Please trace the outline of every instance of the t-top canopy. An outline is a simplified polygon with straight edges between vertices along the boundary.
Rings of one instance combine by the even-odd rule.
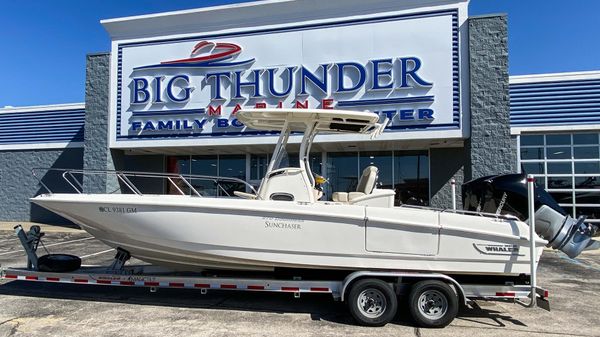
[[[237,118],[248,127],[259,130],[281,131],[284,127],[287,120],[287,130],[304,132],[308,126],[317,123],[317,131],[324,132],[353,133],[380,133],[385,126],[378,123],[379,119],[379,115],[369,112],[315,109],[254,109],[240,110],[237,115]]]

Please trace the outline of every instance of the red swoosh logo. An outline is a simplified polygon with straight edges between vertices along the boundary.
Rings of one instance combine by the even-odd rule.
[[[206,41],[202,41],[197,44],[194,47],[191,54],[193,55],[205,47],[215,45],[214,51],[220,50],[220,52],[208,55],[170,61],[161,62],[161,64],[188,63],[195,62],[200,62],[214,60],[224,59],[237,54],[241,53],[241,47],[235,44],[229,43],[224,43],[220,42],[215,44],[215,43]]]

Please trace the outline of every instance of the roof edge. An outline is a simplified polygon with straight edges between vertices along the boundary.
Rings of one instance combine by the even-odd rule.
[[[528,75],[517,75],[509,76],[509,83],[512,84],[543,82],[565,81],[582,80],[600,79],[600,70],[594,70],[590,71],[567,72],[555,73],[532,74]]]
[[[60,110],[83,109],[85,109],[85,103],[67,103],[63,104],[40,105],[28,106],[24,106],[16,107],[8,106],[0,109],[0,113],[29,112],[45,111]]]

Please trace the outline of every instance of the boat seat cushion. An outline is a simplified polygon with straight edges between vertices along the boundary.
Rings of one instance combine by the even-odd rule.
[[[332,196],[332,200],[335,202],[345,202],[345,203],[353,201],[355,199],[366,195],[365,193],[359,192],[334,192]]]
[[[378,168],[373,165],[366,167],[363,171],[358,183],[356,190],[356,192],[361,192],[364,194],[368,194],[372,193],[372,192],[375,187],[378,177]]]
[[[334,192],[331,199],[335,202],[343,202],[347,203],[351,202],[355,199],[372,193],[378,178],[378,171],[377,167],[373,166],[369,166],[364,169],[360,178],[355,192]]]

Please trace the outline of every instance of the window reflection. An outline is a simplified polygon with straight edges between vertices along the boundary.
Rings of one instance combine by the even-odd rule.
[[[427,151],[396,151],[394,154],[394,188],[396,192],[395,201],[396,205],[404,204],[419,205],[429,205],[429,163]]]
[[[552,197],[560,204],[572,204],[573,202],[573,197],[572,192],[549,192]]]
[[[220,155],[218,159],[219,160],[218,167],[218,175],[224,177],[233,177],[245,181],[246,177],[246,155]],[[218,192],[220,196],[234,196],[234,191],[245,191],[245,185],[242,183],[227,181],[219,181]]]
[[[392,151],[386,152],[360,152],[360,156],[359,161],[360,165],[359,170],[359,176],[362,175],[363,170],[369,166],[375,166],[379,169],[378,188],[385,189],[393,189],[393,179],[391,170],[392,164]]]
[[[594,159],[599,158],[599,151],[598,146],[584,146],[580,147],[574,147],[574,158],[577,159]]]
[[[524,163],[523,162],[522,167],[525,173],[530,174],[543,174],[544,172],[544,164],[542,163]]]
[[[554,147],[550,148],[546,149],[548,159],[570,159],[571,157],[571,148],[569,147]]]
[[[191,171],[192,175],[217,176],[218,174],[218,158],[216,154],[211,156],[192,156]],[[192,186],[196,189],[199,194],[203,196],[210,196],[214,197],[217,196],[217,184],[212,181],[201,179],[193,179],[191,182]]]
[[[330,183],[326,186],[326,195],[328,200],[331,200],[331,196],[333,192],[350,192],[356,190],[358,179],[358,152],[341,152],[337,153],[327,153],[326,177]]]
[[[544,136],[542,135],[522,135],[520,141],[521,146],[543,145],[544,145]]]
[[[570,162],[565,163],[563,162],[548,162],[547,165],[548,174],[571,174],[572,172],[572,166]]]
[[[538,182],[542,183],[546,180],[549,193],[555,198],[564,209],[577,216],[582,215],[587,215],[589,219],[600,223],[599,213],[600,207],[600,169],[600,134],[596,132],[580,132],[582,133],[558,134],[521,135],[520,142],[521,164],[524,171],[529,174],[534,174],[538,176]]]
[[[575,187],[579,189],[599,189],[600,187],[600,177],[596,176],[585,176],[581,177],[575,177]]]
[[[232,177],[244,180],[246,179],[246,155],[209,155],[207,156],[171,156],[167,157],[167,172],[185,175],[194,175]],[[218,183],[209,179],[190,179],[190,184],[203,196],[234,196],[233,191],[245,191],[245,185],[241,183],[226,181],[218,181]],[[169,183],[167,189],[167,194],[178,194],[193,195],[192,191],[182,179],[172,178],[173,183]]]
[[[600,204],[600,192],[576,192],[575,194],[576,202],[579,204]]]
[[[576,162],[575,165],[575,173],[578,174],[600,173],[600,166],[598,162]]]
[[[543,159],[544,157],[544,148],[522,148],[521,151],[521,159]]]
[[[167,173],[171,173],[185,175],[190,175],[190,156],[168,156],[167,159]],[[176,178],[172,178],[167,184],[167,194],[172,194],[176,195],[180,194],[189,195],[191,191],[185,182],[181,179]]]
[[[251,157],[251,169],[250,180],[259,180],[263,178],[266,173],[269,164],[269,160],[270,156],[267,154],[252,154]]]
[[[395,205],[408,204],[429,205],[429,163],[427,151],[398,151],[392,152],[379,151],[377,152],[361,152],[329,153],[327,161],[327,177],[330,182],[326,197],[331,198],[331,192],[347,192],[354,191],[363,169],[371,165],[378,167],[379,171],[379,181],[382,189],[392,189],[396,191]]]
[[[585,216],[590,220],[595,220],[600,219],[600,207],[577,207],[576,209],[576,213],[577,217],[584,215]]]
[[[379,188],[395,190],[396,194],[395,205],[408,204],[429,205],[429,161],[427,151],[374,151],[370,152],[348,152],[328,153],[325,165],[322,164],[322,153],[312,153],[309,160],[312,172],[325,175],[329,183],[325,185],[325,197],[321,200],[331,200],[332,192],[348,192],[355,191],[362,171],[368,166],[373,165],[379,169]],[[232,177],[246,181],[246,155],[208,155],[204,156],[167,156],[167,172],[185,175],[191,174],[196,175]],[[235,191],[245,191],[245,185],[241,183],[222,181],[218,184],[210,180],[198,179],[192,179],[189,183],[203,196],[233,196]],[[270,156],[266,154],[252,154],[250,158],[250,175],[251,182],[257,185],[264,176],[269,162]],[[168,186],[167,193],[172,194],[182,194],[191,195],[191,191],[183,181],[174,178],[173,183]],[[298,153],[288,154],[286,166],[298,167]]]
[[[548,177],[548,188],[553,189],[563,189],[572,188],[572,177]]]
[[[573,137],[573,143],[577,145],[578,144],[594,144],[594,145],[598,144],[598,134],[594,133],[584,133],[582,134],[574,134]]]
[[[546,135],[546,144],[549,145],[570,145],[571,143],[571,135],[569,134],[555,134],[551,135]]]

